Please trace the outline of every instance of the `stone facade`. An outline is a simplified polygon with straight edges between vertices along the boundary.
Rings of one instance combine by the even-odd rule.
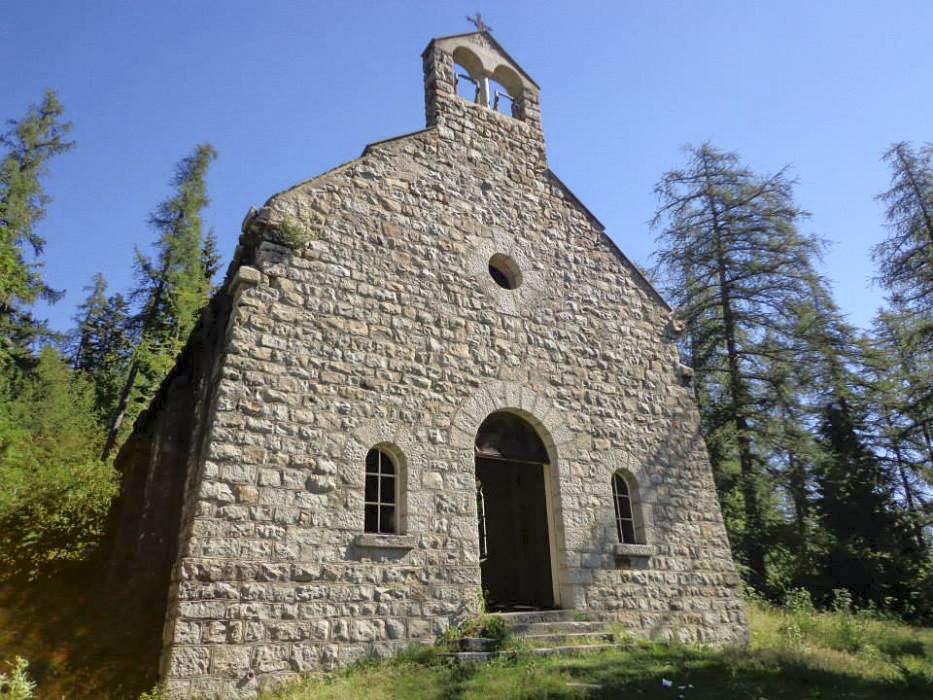
[[[185,399],[199,405],[184,422],[158,418],[172,407],[167,398],[144,415],[118,463],[136,485],[169,481],[178,501],[162,556],[172,561],[160,673],[175,697],[246,697],[310,671],[333,668],[361,655],[385,655],[414,642],[431,641],[449,625],[479,610],[481,585],[473,447],[479,425],[493,411],[510,411],[531,422],[548,450],[545,473],[552,576],[557,606],[600,611],[641,635],[713,643],[743,641],[747,634],[745,613],[685,367],[679,365],[671,310],[606,235],[602,226],[547,167],[537,87],[488,34],[476,33],[432,41],[424,53],[428,129],[368,146],[360,158],[277,195],[248,217],[229,277],[195,336],[222,339],[201,342],[197,377],[187,379]],[[373,446],[382,446],[399,466],[399,510],[396,534],[364,533],[364,460]],[[454,59],[478,81],[482,95],[491,77],[512,94],[512,117],[456,97]],[[618,542],[611,478],[620,469],[631,486],[639,541]],[[119,542],[139,539],[151,507],[141,486],[123,496]],[[522,276],[517,289],[503,289],[490,276],[488,260],[498,253]],[[181,444],[184,454],[170,471],[160,466],[159,449],[139,450],[141,431],[150,445]],[[280,230],[302,231],[313,239],[294,249],[274,242]],[[142,557],[124,546],[123,560]]]

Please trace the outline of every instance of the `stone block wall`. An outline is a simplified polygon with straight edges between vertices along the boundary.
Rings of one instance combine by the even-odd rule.
[[[553,574],[561,607],[603,611],[639,634],[715,643],[745,640],[745,613],[693,401],[673,341],[670,310],[565,186],[547,168],[539,122],[512,118],[429,88],[430,129],[368,147],[361,158],[275,196],[246,224],[244,261],[226,288],[231,308],[210,394],[202,450],[192,452],[165,628],[162,674],[175,697],[248,697],[309,671],[333,668],[361,655],[385,655],[414,642],[431,641],[449,625],[478,611],[480,588],[473,447],[477,427],[490,412],[510,409],[533,423],[549,449],[548,484]],[[399,461],[406,503],[398,536],[363,536],[363,466],[367,451],[380,444]],[[644,547],[631,558],[617,549],[610,477],[621,468],[637,486]],[[522,283],[515,291],[502,289],[489,277],[488,259],[497,252],[509,257],[521,269]],[[259,238],[279,225],[301,228],[316,238],[296,252]]]

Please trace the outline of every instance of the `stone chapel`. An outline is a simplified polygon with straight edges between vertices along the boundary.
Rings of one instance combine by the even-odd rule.
[[[334,668],[362,655],[386,655],[412,643],[429,642],[485,604],[492,610],[566,609],[596,612],[640,635],[712,643],[742,642],[747,636],[745,611],[690,387],[691,371],[677,361],[678,322],[662,298],[606,234],[602,225],[548,167],[537,85],[486,30],[431,40],[423,54],[427,128],[368,145],[357,159],[282,192],[248,214],[225,282],[207,307],[181,358],[118,455],[124,490],[113,511],[112,582],[164,611],[160,675],[173,697],[246,697],[305,672]]]

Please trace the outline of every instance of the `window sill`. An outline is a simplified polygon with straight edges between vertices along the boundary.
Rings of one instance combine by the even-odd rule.
[[[629,544],[617,543],[613,545],[613,554],[618,558],[628,557],[629,558],[647,558],[654,555],[654,547],[646,544]]]
[[[406,535],[371,533],[360,533],[355,536],[353,544],[359,547],[363,547],[387,549],[411,549],[415,547],[417,538],[413,535]]]

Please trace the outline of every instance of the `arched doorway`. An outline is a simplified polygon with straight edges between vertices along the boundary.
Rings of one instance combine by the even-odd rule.
[[[547,491],[545,473],[549,460],[545,446],[534,427],[521,417],[510,412],[500,411],[489,415],[479,428],[475,442],[475,464],[482,584],[490,610],[551,608],[555,606],[552,574]]]

